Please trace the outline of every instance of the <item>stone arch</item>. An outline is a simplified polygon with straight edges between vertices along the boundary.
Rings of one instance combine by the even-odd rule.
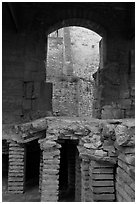
[[[50,26],[49,29],[46,30],[46,33],[47,35],[56,30],[64,27],[73,26],[77,26],[86,28],[95,32],[102,37],[105,37],[106,36],[106,32],[104,28],[105,27],[103,27],[100,25],[96,23],[91,21],[91,20],[76,18],[69,18],[71,19],[66,19],[58,22]]]
[[[107,34],[106,30],[102,25],[95,22],[96,21],[91,21],[91,19],[86,18],[82,17],[84,18],[79,18],[75,17],[77,18],[70,18],[59,21],[55,23],[54,23],[48,27],[48,30],[47,28],[45,34],[48,35],[56,30],[60,29],[60,28],[72,26],[77,26],[89,29],[89,30],[93,31],[102,37],[102,47],[103,51],[101,51],[103,62],[104,64],[106,61],[106,40]]]

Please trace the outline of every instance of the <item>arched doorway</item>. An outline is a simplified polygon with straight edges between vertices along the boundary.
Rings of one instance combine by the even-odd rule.
[[[53,87],[52,103],[53,115],[56,116],[88,116],[95,117],[93,111],[96,98],[94,97],[95,93],[95,83],[93,75],[98,70],[103,68],[104,58],[104,38],[89,29],[83,27],[75,26],[68,27],[64,27],[49,34],[48,39],[46,69],[46,82],[52,83]]]

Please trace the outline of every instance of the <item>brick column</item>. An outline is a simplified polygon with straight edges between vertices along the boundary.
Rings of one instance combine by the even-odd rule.
[[[60,156],[60,152],[59,148],[62,146],[53,141],[51,141],[47,140],[49,141],[44,141],[42,145],[41,145],[43,149],[43,165],[42,178],[41,195],[41,202],[56,202],[58,201],[59,187],[59,174]]]
[[[90,198],[92,202],[114,202],[115,200],[115,196],[114,171],[114,165],[108,164],[110,163],[102,162],[91,161],[89,167],[89,172],[90,178],[89,178],[90,196],[91,196]]]
[[[82,156],[81,169],[81,202],[87,202],[91,201],[89,199],[89,159],[85,157],[83,158]]]
[[[18,144],[15,142],[10,142],[9,147],[9,164],[8,181],[8,192],[11,193],[24,193],[25,171],[25,148],[23,144]]]
[[[39,174],[39,192],[41,193],[42,177],[43,165],[43,151],[41,151],[40,154],[40,161]]]
[[[81,169],[80,162],[81,164],[81,159],[80,159],[78,151],[76,151],[75,167],[75,202],[81,202]]]

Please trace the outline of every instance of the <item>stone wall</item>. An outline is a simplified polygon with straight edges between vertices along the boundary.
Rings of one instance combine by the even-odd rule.
[[[58,145],[57,143],[58,139],[73,140],[79,141],[78,147],[79,156],[80,160],[77,153],[76,159],[82,162],[78,163],[76,161],[76,184],[81,186],[81,190],[78,186],[75,189],[75,195],[77,200],[85,202],[92,201],[120,201],[121,192],[124,192],[123,201],[127,200],[134,201],[134,170],[135,172],[134,161],[135,156],[134,153],[134,143],[135,145],[134,137],[135,127],[134,120],[100,120],[88,118],[67,118],[61,117],[55,118],[50,116],[47,120],[48,125],[47,134],[46,138],[41,141],[42,144],[54,146]],[[48,201],[46,196],[50,193],[45,191],[41,194],[45,197],[45,201]],[[54,152],[59,151],[53,148],[49,156],[54,156]],[[126,182],[119,192],[120,182]],[[127,188],[131,188],[131,193],[127,192]],[[59,173],[58,166],[55,171],[57,174]],[[122,160],[124,167],[122,166],[121,160]],[[123,180],[127,177],[127,181]],[[126,148],[122,149],[124,145]],[[48,167],[51,169],[52,165]],[[133,148],[127,148],[128,146]],[[55,192],[58,194],[58,191]]]
[[[124,117],[134,117],[134,59],[130,64],[130,59],[134,58],[134,2],[121,4],[121,3],[106,4],[102,3],[89,3],[85,4],[81,3],[67,4],[55,4],[54,7],[49,4],[43,3],[33,3],[28,4],[24,2],[19,4],[11,3],[17,19],[19,23],[14,22],[11,16],[8,2],[3,3],[3,4],[3,59],[3,92],[3,123],[18,123],[46,116],[47,112],[52,110],[51,97],[52,88],[50,84],[45,83],[46,74],[45,69],[47,49],[47,36],[50,32],[48,31],[54,31],[64,26],[84,26],[96,32],[102,36],[105,44],[106,50],[105,56],[106,56],[104,68],[110,63],[110,64],[114,62],[118,64],[119,70],[117,74],[120,76],[120,85],[112,86],[112,83],[108,80],[110,83],[110,88],[106,89],[109,85],[104,87],[106,94],[101,94],[98,100],[102,100],[97,106],[97,112],[99,111],[101,115],[95,117],[101,117],[103,106],[108,106],[123,104],[122,113],[124,112]],[[122,95],[121,98],[122,102],[116,101],[115,99],[118,95]],[[111,73],[115,73],[115,67],[113,71],[109,68]],[[129,57],[129,52],[130,50],[133,57]],[[103,89],[100,83],[99,92]],[[118,5],[119,10],[115,9]],[[125,99],[131,99],[124,102]],[[85,41],[85,43],[85,49],[87,46]],[[99,21],[96,23],[96,18]],[[91,49],[94,50],[95,47]]]
[[[120,202],[134,202],[135,200],[135,137],[135,128],[132,122],[128,124],[126,123],[122,125],[118,125],[116,129],[116,134],[119,153],[118,158],[118,165],[116,175],[116,187],[117,201]]]
[[[25,157],[25,148],[23,144],[17,144],[17,143],[12,141],[9,145],[9,163],[8,180],[8,192],[13,194],[17,194],[24,193],[25,183],[25,167],[26,169],[25,162],[26,158]]]
[[[103,69],[98,70],[94,75],[96,83],[96,89],[95,98],[94,109],[95,109],[94,113],[94,117],[105,119],[110,118],[131,118],[135,117],[135,86],[134,84],[135,80],[134,76],[135,68],[134,56],[135,52],[134,47],[134,38],[132,38],[132,39],[128,41],[127,46],[123,44],[123,50],[119,51],[120,50],[117,46],[115,49],[119,52],[119,57],[114,56],[116,55],[110,56],[115,59],[111,59],[110,63],[109,61],[104,65]],[[129,61],[128,65],[125,59],[124,61],[126,54]],[[123,40],[121,40],[121,44]],[[125,52],[125,56],[124,55]]]
[[[53,115],[60,116],[78,116],[78,109],[77,105],[78,101],[77,89],[77,82],[70,82],[68,78],[68,80],[60,79],[60,80],[53,83],[53,94],[52,103],[53,111]]]

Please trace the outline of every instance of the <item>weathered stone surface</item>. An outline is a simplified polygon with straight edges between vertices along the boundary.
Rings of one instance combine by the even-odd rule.
[[[125,154],[120,154],[118,158],[125,162],[126,163],[130,165],[135,166],[135,155],[134,154],[130,154],[124,155]]]
[[[108,187],[104,186],[106,187],[94,187],[93,190],[94,193],[114,193],[114,187]]]
[[[95,147],[94,144],[90,143],[85,143],[84,146],[85,147],[89,149],[97,149],[96,145]]]
[[[129,128],[125,126],[121,125],[118,125],[115,130],[116,138],[116,140],[119,146],[134,146],[135,144],[135,140],[134,136],[135,132],[134,128]]]
[[[114,176],[113,174],[93,174],[92,177],[94,180],[113,180]]]
[[[115,199],[115,195],[114,194],[110,194],[104,193],[106,194],[94,194],[93,197],[94,201],[109,201],[107,202],[111,201],[114,201]]]
[[[105,180],[101,181],[93,181],[93,186],[101,186],[99,187],[104,186],[114,186],[114,182],[112,180],[108,181],[103,181]]]
[[[104,139],[105,139],[109,138],[113,140],[117,139],[115,137],[115,125],[111,124],[105,124],[104,126],[103,124],[102,137]]]
[[[105,152],[102,150],[96,150],[95,152],[95,156],[103,157],[107,156],[107,152]]]

